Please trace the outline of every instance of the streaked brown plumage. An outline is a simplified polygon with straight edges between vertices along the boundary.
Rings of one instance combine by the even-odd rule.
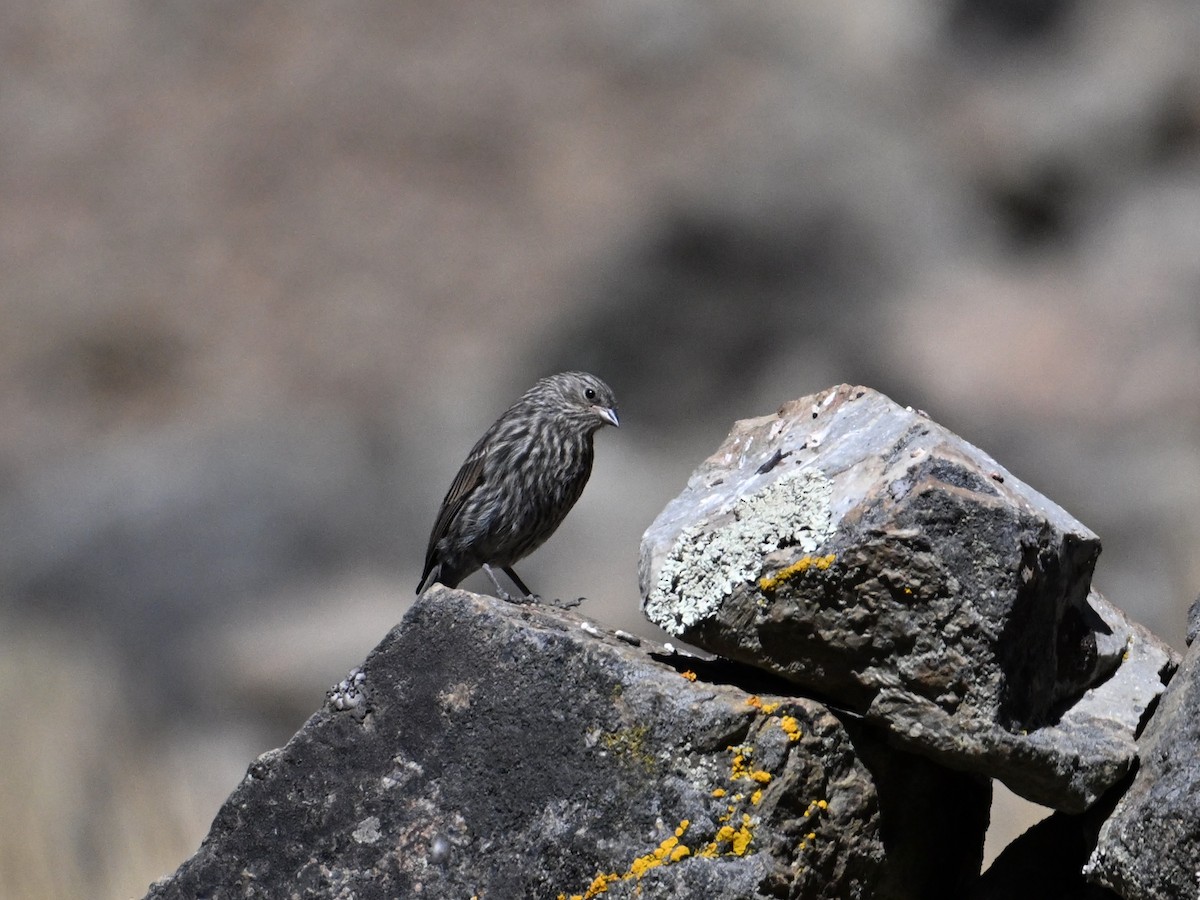
[[[471,450],[443,500],[430,536],[424,570],[416,593],[436,581],[451,588],[482,567],[502,597],[506,597],[491,567],[501,568],[527,597],[532,594],[511,567],[549,539],[578,499],[590,475],[593,458],[593,434],[604,425],[620,425],[612,390],[596,376],[581,372],[566,372],[540,379],[488,429]]]

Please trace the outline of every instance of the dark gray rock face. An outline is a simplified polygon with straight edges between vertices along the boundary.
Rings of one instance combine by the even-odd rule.
[[[430,591],[284,748],[261,756],[218,814],[202,847],[170,878],[151,886],[149,898],[300,897],[565,898],[675,898],[956,898],[978,872],[990,795],[988,782],[888,748],[868,724],[838,718],[816,701],[745,692],[731,682],[764,678],[733,664],[680,656],[652,643],[627,644],[572,614],[439,588]]]
[[[1132,784],[1101,829],[1097,846],[1088,863],[1087,873],[1093,881],[1111,888],[1127,900],[1171,900],[1200,897],[1200,642],[1193,643],[1138,743],[1141,764]]]
[[[1170,651],[1089,590],[1100,541],[1087,528],[979,450],[922,415],[868,389],[844,385],[787,404],[775,415],[740,422],[645,533],[639,571],[646,615],[659,626],[704,649],[760,667],[861,712],[888,729],[894,742],[957,769],[995,776],[1031,800],[1063,810],[1081,811],[1128,772],[1135,758],[1133,735],[1172,661]]]

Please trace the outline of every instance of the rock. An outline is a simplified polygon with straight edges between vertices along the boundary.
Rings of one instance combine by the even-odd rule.
[[[844,385],[787,404],[775,415],[738,422],[719,450],[697,469],[684,492],[669,504],[643,537],[640,567],[644,611],[651,621],[696,646],[768,670],[885,725],[895,743],[954,768],[1001,778],[1012,790],[1038,803],[1067,811],[1082,811],[1131,769],[1137,723],[1160,689],[1171,651],[1147,633],[1134,628],[1088,586],[1101,545],[1091,531],[979,450],[925,417],[869,389]]]
[[[983,748],[990,773],[1011,786],[1021,783],[1036,795],[1094,799],[1127,774],[1137,756],[1136,736],[1179,662],[1171,648],[1093,590],[1087,603],[1104,620],[1095,636],[1103,657],[1105,647],[1118,649],[1118,669],[1063,710],[1055,723],[1017,736],[994,735],[995,743],[985,743]],[[1058,807],[1070,812],[1081,812],[1080,803],[1064,802]]]
[[[1200,896],[1200,695],[1200,643],[1192,643],[1138,743],[1140,765],[1132,784],[1100,831],[1097,847],[1088,862],[1087,874],[1094,882],[1111,888],[1127,900],[1173,900]]]
[[[298,897],[556,898],[565,897],[646,898],[948,898],[978,874],[990,795],[988,783],[888,748],[869,724],[841,720],[816,701],[774,695],[764,675],[732,663],[679,655],[647,640],[635,646],[564,610],[518,605],[439,587],[427,593],[286,745],[258,759],[220,811],[201,849],[172,876],[151,886],[149,898]]]
[[[854,740],[855,751],[879,786],[880,816],[888,863],[872,896],[873,900],[898,900],[913,897],[961,900],[977,880],[983,857],[982,837],[988,829],[992,796],[991,780],[947,769],[925,759],[895,749],[867,722],[856,723],[847,718],[842,721]]]

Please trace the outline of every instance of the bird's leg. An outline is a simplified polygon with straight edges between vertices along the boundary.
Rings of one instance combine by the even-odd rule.
[[[531,591],[516,574],[512,567],[502,567],[502,571],[506,574],[523,594],[526,600],[536,602],[541,599]]]
[[[498,579],[490,566],[486,563],[482,565],[482,569],[492,582],[498,598],[507,602],[516,602],[501,585]]]

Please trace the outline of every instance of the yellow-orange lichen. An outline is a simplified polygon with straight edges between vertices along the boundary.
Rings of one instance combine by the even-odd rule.
[[[730,777],[731,781],[748,780],[762,784],[769,783],[772,779],[772,774],[764,770],[753,769],[748,765],[746,757],[749,753],[749,748],[730,748],[736,750],[732,761]]]
[[[768,715],[772,714],[778,709],[781,704],[777,702],[773,703],[764,703],[757,695],[753,695],[746,700],[746,704]]]
[[[830,568],[836,560],[836,555],[831,553],[820,557],[806,555],[794,563],[781,570],[774,575],[761,578],[758,583],[760,590],[767,592],[775,591],[781,584],[810,570],[825,570]]]
[[[780,728],[786,733],[790,741],[795,742],[799,740],[802,734],[798,721],[795,717],[784,715],[779,720]]]

